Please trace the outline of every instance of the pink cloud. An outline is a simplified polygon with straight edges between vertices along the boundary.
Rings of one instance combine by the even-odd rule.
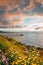
[[[24,11],[26,10],[30,10],[29,11],[33,8],[35,7],[34,2],[33,0],[30,0],[30,4],[25,8],[24,7]]]
[[[3,25],[0,21],[0,26],[2,26]]]
[[[36,2],[43,4],[43,0],[36,0]]]

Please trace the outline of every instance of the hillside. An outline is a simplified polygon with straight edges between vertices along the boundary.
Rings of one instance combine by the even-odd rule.
[[[8,65],[43,65],[43,49],[42,48],[38,48],[31,46],[27,46],[21,43],[22,42],[18,42],[14,39],[10,39],[12,38],[5,37],[1,35],[0,36],[0,51],[1,49],[4,53],[7,59],[8,63]],[[4,65],[6,65],[5,63]],[[0,55],[0,57],[1,57],[1,56]]]

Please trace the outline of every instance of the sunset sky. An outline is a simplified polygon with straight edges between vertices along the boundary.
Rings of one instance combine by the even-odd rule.
[[[18,28],[24,29],[22,28],[27,28],[24,30],[29,29],[27,30],[32,29],[40,28],[43,29],[43,0],[0,0],[0,29],[3,28],[1,29],[6,28],[12,28],[17,29],[15,28],[19,29]]]

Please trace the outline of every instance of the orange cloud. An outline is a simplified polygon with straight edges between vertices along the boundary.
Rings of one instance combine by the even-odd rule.
[[[29,10],[30,10],[35,7],[34,2],[33,0],[30,0],[30,4],[25,8],[24,7],[24,11]]]
[[[18,25],[22,23],[23,21],[24,23],[24,19],[20,18],[22,19],[17,19],[19,20],[9,22],[9,25],[14,25],[17,24],[15,25],[19,24]]]
[[[36,0],[36,2],[43,4],[43,0]]]
[[[27,11],[25,12],[30,11],[36,7],[36,4],[35,6],[34,1],[39,3],[43,4],[43,0],[30,0],[29,3],[29,4],[24,1],[26,0],[21,1],[23,0],[0,0],[0,6],[5,6],[5,10],[4,17],[2,18],[6,18],[6,20],[3,24],[3,20],[2,23],[0,20],[0,25],[7,25],[20,24],[24,22],[25,18],[28,18],[26,17],[30,18],[39,17],[40,19],[40,16],[43,16],[43,13],[41,13],[35,12],[33,17],[32,13],[31,15],[32,12],[27,14],[23,14],[23,12]],[[10,11],[15,10],[16,7],[17,11],[17,12],[12,14],[7,11]],[[24,5],[24,6],[23,10],[20,6],[23,4],[24,4],[26,4],[26,6]],[[19,19],[16,20],[12,20],[16,18],[17,18]],[[1,15],[0,17],[1,19]],[[30,14],[30,15],[29,16],[29,14]],[[6,23],[6,21],[7,21],[7,22]],[[22,6],[22,7],[23,7],[23,6]]]
[[[43,7],[43,0],[37,0],[35,1],[41,4],[41,7]]]
[[[0,26],[2,26],[2,23],[0,21]]]
[[[11,25],[20,24],[24,22],[24,18],[23,15],[19,14],[12,14],[6,13],[4,16],[2,21],[0,21],[0,24],[5,25]]]
[[[18,9],[15,11],[17,12],[12,14],[21,14],[26,11],[27,12],[28,10],[28,12],[35,8],[37,6],[33,3],[36,2],[41,3],[42,4],[42,8],[43,6],[43,0],[32,0],[28,1],[29,3],[29,4],[24,1],[26,0],[0,0],[0,6],[5,6],[6,8],[5,9],[5,13],[8,13],[9,10],[11,12],[12,10],[14,12],[15,9]],[[23,11],[20,6],[22,5],[20,4],[27,4],[23,9]],[[36,13],[36,12],[35,11],[35,13]],[[10,13],[10,14],[11,14],[12,13]],[[30,14],[31,14],[31,13],[30,12]]]

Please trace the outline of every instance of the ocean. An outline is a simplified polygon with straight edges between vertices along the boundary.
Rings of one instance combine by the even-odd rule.
[[[43,48],[43,32],[14,32],[10,33],[0,33],[1,34],[5,36],[7,36],[11,38],[18,40],[17,41],[22,43],[23,44],[33,46],[39,47]]]

